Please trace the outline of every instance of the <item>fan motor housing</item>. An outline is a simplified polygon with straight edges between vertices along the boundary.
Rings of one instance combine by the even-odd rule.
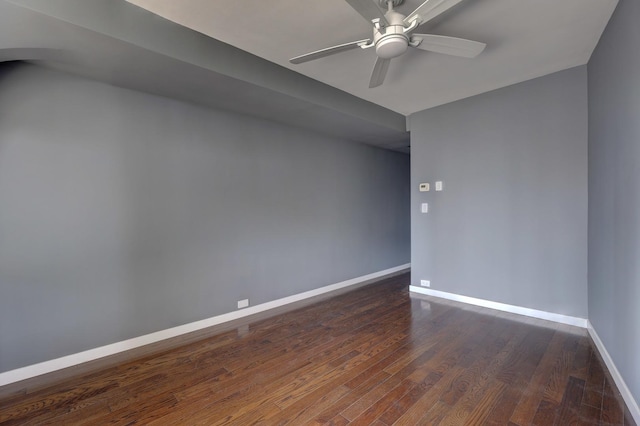
[[[388,3],[391,3],[393,7],[396,7],[400,5],[405,1],[403,0],[378,0],[378,2],[381,8],[383,9],[387,9],[388,5]]]
[[[409,40],[405,33],[405,29],[403,21],[404,16],[390,9],[385,15],[389,25],[380,29],[374,27],[374,40],[377,56],[383,59],[390,59],[401,55],[408,49]]]

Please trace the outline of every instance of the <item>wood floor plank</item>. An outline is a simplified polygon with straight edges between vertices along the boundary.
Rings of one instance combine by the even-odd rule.
[[[415,404],[410,407],[404,414],[397,419],[394,425],[404,425],[409,426],[418,424],[428,411],[429,412],[435,405],[451,407],[440,400],[440,395],[442,391],[450,387],[451,385],[464,371],[463,367],[452,366],[434,386],[430,390],[423,394],[421,398],[417,400]]]
[[[456,412],[454,406],[454,411],[457,415],[451,416],[452,421],[448,423],[445,417],[442,423],[444,425],[448,424],[453,425],[461,425],[468,426],[485,424],[486,420],[499,400],[507,386],[505,383],[498,381],[493,381],[484,389],[478,395],[481,399],[471,399],[460,407],[463,409]]]
[[[465,368],[465,372],[453,382],[450,388],[441,395],[440,399],[449,405],[454,406],[465,395],[472,389],[483,385],[497,374],[508,355],[511,351],[500,352],[500,347],[493,345],[487,345],[482,348],[473,349],[474,357],[466,357],[464,362],[457,364]],[[474,361],[471,365],[464,363],[470,359]]]
[[[440,424],[442,420],[450,410],[450,406],[442,401],[437,401],[422,417],[417,419],[414,423],[407,423],[408,419],[404,418],[400,421],[397,422],[397,424],[411,424],[429,426],[436,426]]]
[[[339,415],[336,416],[328,422],[328,425],[333,426],[343,426],[348,424],[349,422],[348,420],[343,417]]]
[[[544,391],[544,399],[559,405],[566,391],[569,378],[569,372],[575,357],[575,352],[569,347],[565,347],[560,355],[557,359],[546,387]]]
[[[512,339],[511,344],[506,344],[504,348],[493,346],[488,346],[485,356],[480,356],[475,363],[470,366],[461,377],[466,376],[469,381],[463,388],[464,390],[456,400],[449,413],[443,419],[442,423],[452,425],[473,423],[478,424],[484,421],[489,415],[495,403],[507,387],[506,383],[495,379],[515,348],[518,339]],[[442,396],[443,401],[448,402]]]
[[[578,425],[583,426],[596,426],[600,424],[601,413],[601,409],[585,404],[581,404],[579,411],[579,420]]]
[[[558,414],[559,409],[558,405],[548,400],[543,399],[539,405],[535,415],[531,423],[529,423],[533,426],[544,426],[555,425]]]
[[[72,406],[66,411],[55,410],[30,419],[25,422],[15,422],[15,424],[28,425],[73,425],[92,418],[96,424],[97,420],[111,413],[111,411],[108,405],[108,401],[104,399],[90,399],[76,405]],[[8,422],[5,424],[12,424],[12,422]]]
[[[559,416],[557,422],[560,425],[577,425],[580,421],[580,408],[585,384],[584,380],[570,376],[568,382],[567,387],[564,393],[563,399],[560,405]]]
[[[526,328],[527,334],[520,345],[510,354],[509,358],[505,361],[504,366],[498,374],[498,379],[510,385],[517,381],[518,376],[525,371],[533,373],[546,349],[554,331],[548,329]]]
[[[579,340],[574,359],[574,362],[569,373],[573,377],[586,381],[588,373],[589,361],[591,355],[590,350],[590,343],[585,334],[584,337],[580,338]]]
[[[516,424],[516,423],[508,421],[522,396],[522,388],[526,385],[522,382],[519,382],[505,389],[504,391],[485,420],[484,425],[489,426],[502,426],[509,423]]]
[[[484,424],[491,425],[518,424],[517,422],[509,421],[509,418],[513,418],[513,412],[523,404],[533,405],[533,410],[530,416],[522,425],[530,424],[534,415],[542,395],[543,385],[537,386],[535,380],[535,373],[540,370],[540,364],[545,361],[545,357],[552,360],[554,355],[547,355],[548,350],[553,353],[554,347],[553,339],[547,344],[545,353],[542,357],[538,358],[539,353],[537,351],[544,345],[545,340],[539,341],[534,348],[528,356],[522,357],[518,372],[513,377],[513,381],[508,388],[506,388],[499,400],[489,414]],[[519,346],[528,335],[516,334],[514,338],[510,340],[500,354],[507,354],[513,351],[516,346]],[[510,379],[511,375],[504,376],[499,370],[495,375],[499,379],[506,377]],[[539,381],[544,384],[548,378],[542,373],[537,373],[543,377]],[[520,333],[526,332],[527,327],[519,328]],[[539,359],[538,365],[531,361]]]
[[[33,417],[52,410],[66,410],[75,403],[91,398],[106,392],[110,389],[117,387],[117,383],[113,382],[106,385],[96,386],[89,385],[78,388],[65,388],[58,392],[40,399],[36,396],[29,397],[25,402],[16,404],[10,407],[3,408],[0,412],[0,424],[25,417]]]
[[[319,424],[416,425],[508,425],[629,424],[631,416],[589,335],[584,330],[408,292],[409,275],[404,274],[294,309],[261,316],[216,333],[204,332],[184,337],[183,343],[164,350],[132,352],[132,358],[98,369],[79,367],[75,376],[52,375],[56,381],[32,380],[0,389],[0,425],[148,424],[157,426],[238,424],[277,425]]]
[[[607,379],[605,382],[605,389],[603,395],[602,405],[601,422],[604,424],[617,425],[624,424],[624,411],[625,409],[622,400],[615,387],[611,386],[611,382]]]
[[[389,379],[390,375],[382,371],[380,371],[371,376],[367,376],[367,380],[363,382],[356,388],[348,388],[352,390],[330,406],[325,409],[314,419],[316,423],[321,424],[328,423],[337,416],[344,410],[353,404],[368,392],[379,385],[383,382]]]
[[[291,424],[295,425],[300,424],[305,424],[311,421],[328,407],[332,406],[340,399],[352,390],[344,386],[340,386],[326,392],[319,392],[311,394],[282,410],[278,413],[264,420],[264,424],[275,424],[282,425]]]
[[[424,380],[414,386],[411,390],[401,397],[389,404],[380,417],[380,420],[387,425],[391,425],[422,397],[425,393],[431,389],[442,377],[441,375],[433,372],[430,372],[424,379]]]
[[[172,411],[178,402],[170,392],[159,394],[150,398],[146,398],[136,403],[135,408],[128,406],[122,408],[111,412],[103,417],[100,417],[99,422],[103,424],[130,424],[135,423],[146,424],[155,419],[159,418]],[[95,424],[93,419],[84,419],[76,424],[79,425],[91,425]]]
[[[416,387],[416,384],[410,380],[406,379],[386,393],[379,399],[352,421],[351,424],[356,425],[365,425],[373,424],[385,411],[387,407],[395,401],[399,399]]]
[[[358,400],[344,410],[344,411],[340,413],[343,417],[351,421],[360,415],[376,402],[398,386],[403,380],[397,376],[391,376],[389,379],[383,382],[365,394]]]
[[[522,396],[519,401],[512,414],[510,420],[516,424],[525,425],[531,422],[542,399],[544,388],[548,381],[555,364],[561,353],[567,335],[562,333],[555,333],[541,361],[536,369],[532,378],[527,384]]]
[[[583,398],[583,404],[589,405],[597,408],[601,408],[604,389],[605,378],[602,365],[594,349],[590,350],[590,358],[586,381],[585,392]]]

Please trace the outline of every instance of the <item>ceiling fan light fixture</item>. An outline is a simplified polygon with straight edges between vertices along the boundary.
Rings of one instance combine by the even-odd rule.
[[[389,34],[379,39],[376,43],[376,52],[377,56],[383,59],[391,59],[401,55],[408,49],[408,40],[406,36],[397,34]]]

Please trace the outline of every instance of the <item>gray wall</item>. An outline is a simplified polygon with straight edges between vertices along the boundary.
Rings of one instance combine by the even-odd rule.
[[[640,27],[638,23],[640,4],[637,0],[621,0],[588,65],[589,111],[589,319],[614,361],[636,401],[640,402],[640,49]]]
[[[249,297],[253,305],[408,263],[409,259],[409,159],[406,155],[333,139],[282,125],[122,89],[29,65],[2,65],[0,77],[0,372],[235,310],[237,300]]]
[[[419,285],[421,279],[430,279],[432,289],[587,319],[587,75],[582,66],[414,114],[410,117],[411,145],[412,285]],[[444,181],[444,192],[418,193],[419,182]],[[422,215],[419,208],[422,202],[429,202],[430,212]]]

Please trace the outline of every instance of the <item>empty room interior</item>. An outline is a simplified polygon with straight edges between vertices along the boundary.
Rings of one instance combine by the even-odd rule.
[[[550,425],[640,425],[640,0],[316,0],[312,1],[98,0],[0,0],[0,425],[115,424]]]

